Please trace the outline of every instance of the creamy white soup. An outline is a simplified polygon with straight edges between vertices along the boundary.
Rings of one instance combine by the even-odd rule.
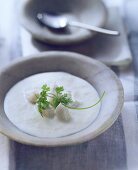
[[[10,121],[17,127],[24,132],[34,136],[43,137],[60,137],[73,134],[78,132],[88,127],[97,117],[99,113],[100,107],[100,103],[94,107],[84,110],[80,110],[68,109],[71,117],[71,121],[67,122],[58,121],[60,120],[55,116],[52,120],[46,117],[42,117],[38,110],[37,106],[30,103],[27,98],[28,94],[35,91],[40,91],[43,84],[46,84],[52,88],[56,85],[59,86],[63,86],[66,92],[70,92],[73,97],[73,99],[79,102],[79,107],[86,107],[91,105],[95,103],[99,99],[99,95],[95,89],[91,84],[84,80],[80,78],[70,74],[63,72],[48,72],[46,73],[42,73],[33,75],[22,80],[16,84],[10,89],[5,98],[4,105],[5,112]]]

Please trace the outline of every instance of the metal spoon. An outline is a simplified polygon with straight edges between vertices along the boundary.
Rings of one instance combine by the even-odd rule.
[[[37,18],[42,25],[43,23],[43,25],[48,27],[54,30],[57,30],[64,29],[68,26],[71,26],[83,28],[88,30],[97,32],[110,35],[114,35],[115,36],[121,34],[117,31],[114,31],[101,28],[94,26],[93,26],[79,22],[75,21],[68,21],[68,19],[64,16],[60,14],[52,13],[38,13],[37,16]]]

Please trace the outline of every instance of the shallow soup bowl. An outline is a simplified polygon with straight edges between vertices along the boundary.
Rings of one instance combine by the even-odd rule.
[[[11,64],[0,72],[0,132],[5,135],[14,140],[22,143],[40,146],[59,146],[77,144],[90,140],[101,134],[111,126],[115,121],[118,117],[121,111],[123,105],[124,99],[124,95],[123,88],[120,81],[111,69],[106,66],[98,61],[87,57],[80,54],[68,52],[50,51],[52,52],[45,52],[41,53],[21,59]],[[96,90],[100,96],[105,90],[105,95],[102,101],[99,113],[95,120],[86,128],[74,134],[62,137],[57,138],[57,137],[53,138],[39,137],[28,134],[24,132],[15,126],[8,118],[5,113],[4,108],[4,102],[5,96],[11,87],[21,80],[27,77],[38,73],[49,72],[55,72],[60,71],[66,72],[81,78],[89,82]]]

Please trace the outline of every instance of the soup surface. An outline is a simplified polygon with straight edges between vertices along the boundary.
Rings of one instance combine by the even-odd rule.
[[[69,109],[70,114],[73,119],[69,122],[61,122],[55,117],[51,119],[44,117],[42,117],[38,111],[37,107],[28,102],[27,97],[28,93],[32,92],[35,90],[40,90],[42,85],[46,84],[52,88],[56,85],[64,87],[65,91],[70,91],[74,99],[80,102],[80,107],[86,107],[91,105],[95,103],[99,99],[99,95],[92,85],[86,81],[80,78],[64,72],[49,72],[43,73],[33,75],[22,80],[16,84],[10,89],[5,98],[4,105],[5,112],[10,121],[17,127],[24,132],[34,136],[41,137],[60,137],[70,135],[78,132],[88,127],[97,117],[99,113],[101,103],[89,109],[81,110],[75,110]]]

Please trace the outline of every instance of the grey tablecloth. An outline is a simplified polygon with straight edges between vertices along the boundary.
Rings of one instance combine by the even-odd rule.
[[[121,114],[119,118],[112,127],[103,134],[93,140],[80,145],[74,146],[50,148],[38,147],[24,145],[13,141],[9,141],[6,137],[0,136],[0,151],[1,161],[0,170],[138,170],[138,163],[137,159],[138,155],[138,110],[137,96],[138,88],[137,84],[138,68],[138,61],[137,57],[138,53],[138,32],[130,28],[128,37],[130,45],[132,51],[134,64],[127,66],[125,65],[117,67],[117,66],[111,64],[111,68],[117,73],[121,80],[123,84],[125,91],[125,104]],[[25,48],[23,42],[20,38],[20,29],[18,25],[13,33],[12,31],[10,37],[5,38],[5,48],[2,42],[1,49],[1,54],[0,56],[1,66],[12,60],[18,56],[24,55]],[[129,22],[128,16],[126,19],[127,23]],[[33,48],[29,46],[30,52]],[[35,42],[35,47],[39,43]],[[4,58],[8,55],[11,57]],[[42,44],[42,51],[44,48]],[[11,30],[13,30],[12,27],[11,25]],[[14,19],[14,24],[16,21]],[[4,30],[4,27],[1,29]],[[41,44],[38,46],[41,47]],[[9,3],[11,6],[13,5]]]
[[[17,143],[15,143],[16,151],[15,150],[16,168],[18,170],[107,170],[126,169],[126,154],[125,141],[122,123],[121,116],[114,125],[105,133],[96,139],[92,141],[80,145],[58,148],[39,148],[31,146],[27,146]]]

